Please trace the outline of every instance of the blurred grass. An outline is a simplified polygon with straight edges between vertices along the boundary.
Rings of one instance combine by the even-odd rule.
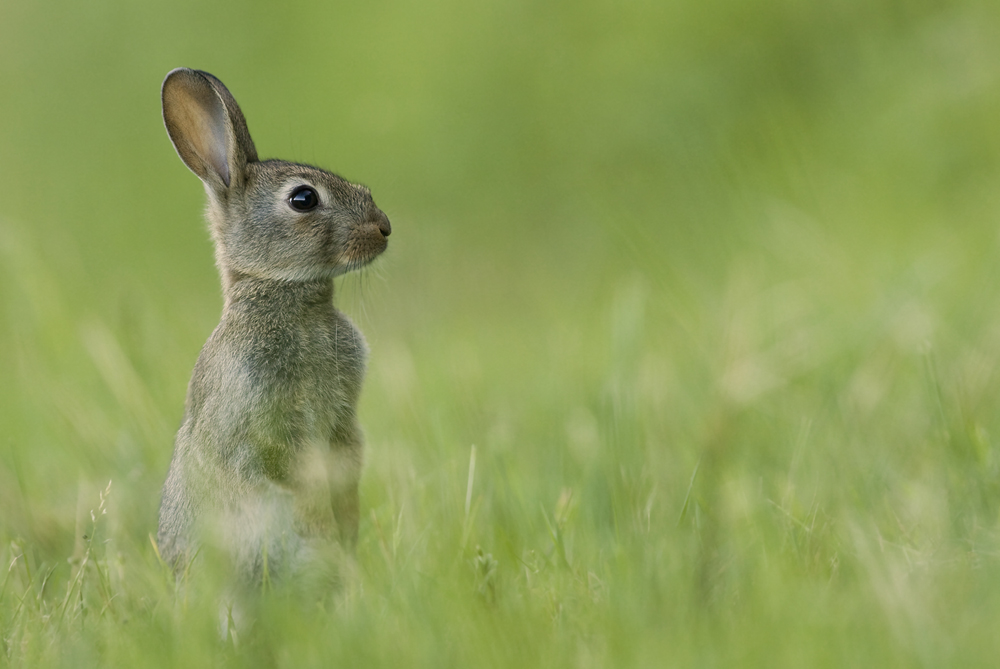
[[[239,3],[6,3],[0,7],[0,435],[0,664],[14,666],[684,666],[993,665],[1000,608],[1000,431],[998,218],[1000,201],[1000,6],[984,1],[711,3],[368,3],[363,5]],[[368,184],[395,226],[390,251],[376,268],[338,282],[338,304],[360,323],[373,349],[361,410],[369,444],[356,582],[328,609],[303,611],[277,594],[266,601],[251,635],[235,649],[218,642],[211,592],[175,594],[148,541],[191,366],[218,317],[220,302],[197,181],[178,161],[162,129],[156,92],[165,72],[180,65],[207,69],[225,81],[242,104],[261,154],[318,163]],[[105,515],[89,516],[111,479]]]

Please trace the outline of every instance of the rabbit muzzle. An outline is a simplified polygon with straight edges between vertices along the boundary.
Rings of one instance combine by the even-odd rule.
[[[345,258],[350,266],[359,267],[372,261],[387,249],[387,238],[391,232],[391,225],[386,215],[377,209],[354,228],[349,242],[346,249]]]

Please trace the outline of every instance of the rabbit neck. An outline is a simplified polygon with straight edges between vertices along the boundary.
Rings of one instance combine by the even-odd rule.
[[[276,305],[280,305],[280,310],[284,312],[310,309],[318,305],[332,305],[333,291],[333,281],[327,278],[308,281],[292,281],[255,277],[230,270],[225,278],[224,287],[225,310],[237,307],[273,311]]]

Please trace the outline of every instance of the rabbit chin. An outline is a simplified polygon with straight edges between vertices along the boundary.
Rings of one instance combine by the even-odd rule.
[[[321,264],[277,269],[272,269],[265,272],[257,272],[249,271],[243,273],[265,279],[294,282],[307,282],[332,279],[368,265],[379,254],[374,254],[366,258],[343,260],[334,265],[325,265]]]

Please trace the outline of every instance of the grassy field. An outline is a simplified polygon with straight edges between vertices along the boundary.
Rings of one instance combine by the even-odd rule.
[[[236,3],[56,2],[0,4],[0,667],[309,667],[996,666],[1000,619],[1000,5],[990,0],[840,1],[508,2]],[[366,184],[394,223],[389,252],[372,269],[337,281],[336,301],[364,330],[373,352],[360,410],[368,445],[356,573],[341,593],[319,606],[301,606],[277,590],[265,594],[255,624],[236,645],[219,641],[213,580],[179,592],[155,555],[150,536],[191,369],[222,308],[199,182],[179,161],[161,125],[158,91],[164,73],[183,64],[219,75],[240,101],[261,154],[320,164]]]

